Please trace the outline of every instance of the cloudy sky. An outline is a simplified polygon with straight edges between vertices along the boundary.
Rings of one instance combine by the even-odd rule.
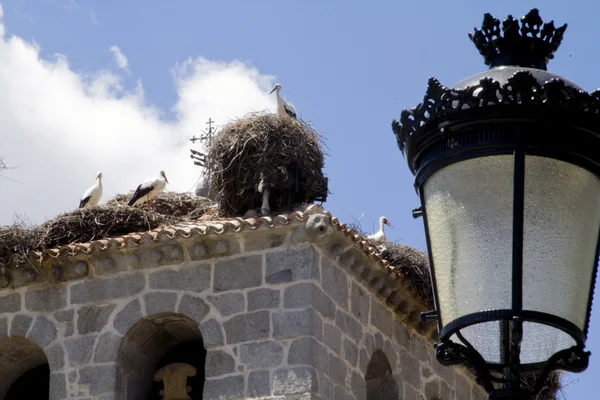
[[[0,45],[0,117],[1,134],[0,153],[9,169],[4,171],[0,180],[1,201],[0,223],[10,223],[16,214],[37,223],[64,210],[75,208],[83,191],[94,182],[97,172],[102,171],[104,176],[105,200],[117,193],[127,192],[148,176],[157,175],[160,169],[164,169],[170,182],[169,189],[180,192],[192,190],[199,179],[200,169],[190,164],[188,139],[205,128],[208,118],[224,122],[252,111],[272,109],[275,99],[267,94],[274,84],[274,77],[260,73],[254,68],[236,60],[226,62],[210,61],[200,56],[191,56],[166,71],[163,78],[170,81],[177,94],[177,100],[172,109],[173,118],[165,118],[164,112],[153,105],[144,92],[144,83],[138,79],[128,86],[135,64],[131,65],[126,54],[115,44],[103,50],[112,54],[112,70],[106,66],[84,72],[76,72],[70,64],[68,55],[57,53],[45,58],[40,55],[42,44],[11,35],[2,22]]]
[[[428,78],[434,76],[449,86],[486,68],[466,34],[481,23],[484,11],[503,19],[507,14],[521,15],[538,5],[543,19],[569,23],[565,38],[549,69],[591,90],[600,86],[596,65],[600,65],[600,26],[596,23],[600,5],[583,1],[577,7],[563,1],[524,1],[484,2],[477,0],[406,2],[386,0],[377,2],[241,0],[205,1],[179,0],[174,2],[75,0],[1,0],[3,14],[0,24],[0,154],[10,169],[0,173],[0,225],[11,223],[16,215],[38,223],[77,206],[80,196],[93,182],[98,171],[104,172],[105,201],[115,194],[133,190],[140,181],[164,168],[170,181],[169,190],[192,191],[201,171],[189,159],[190,137],[201,133],[210,117],[220,125],[249,112],[274,108],[274,97],[267,95],[275,82],[283,83],[283,95],[294,104],[300,115],[324,135],[328,148],[325,171],[329,177],[331,194],[324,206],[346,223],[360,217],[364,229],[372,231],[379,216],[385,215],[394,225],[387,238],[425,250],[422,220],[413,220],[410,211],[419,204],[412,186],[414,180],[399,152],[390,125],[404,107],[412,107],[422,100]],[[587,398],[600,374],[600,322],[597,308],[593,312],[589,348],[594,354],[588,372],[567,376],[566,398]]]

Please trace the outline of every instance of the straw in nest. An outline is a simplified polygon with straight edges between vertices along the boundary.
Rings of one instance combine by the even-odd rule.
[[[322,138],[311,126],[304,122],[275,114],[255,113],[224,126],[212,142],[208,151],[207,162],[205,169],[206,177],[217,194],[221,215],[228,216],[240,215],[249,210],[260,206],[260,195],[257,190],[262,178],[270,191],[269,201],[272,209],[286,206],[319,201],[325,201],[327,194],[327,178],[323,176],[324,158]]]
[[[0,264],[8,264],[15,255],[19,259],[23,259],[26,255],[34,251],[40,251],[74,243],[80,243],[154,229],[166,225],[197,219],[206,214],[215,212],[214,204],[206,199],[189,194],[177,194],[169,192],[162,192],[154,198],[153,207],[148,211],[143,207],[130,207],[126,205],[131,195],[119,195],[108,201],[106,205],[83,209],[61,214],[55,218],[39,226],[29,227],[19,224],[14,224],[10,226],[0,227]]]
[[[416,293],[418,297],[425,301],[428,306],[433,307],[434,303],[428,259],[424,253],[407,246],[391,242],[383,244],[384,248],[381,252],[382,258],[390,263],[394,268],[397,273],[408,287]],[[369,244],[375,246],[374,242]]]
[[[558,394],[562,391],[562,387],[560,379],[562,372],[560,371],[555,371],[550,374],[540,392],[538,395],[537,400],[557,400]],[[538,376],[536,374],[524,375],[521,380],[525,388],[532,389]]]
[[[356,220],[347,226],[363,237],[366,242],[371,246],[380,250],[380,254],[383,259],[389,262],[408,288],[412,289],[415,294],[420,298],[425,301],[428,306],[433,307],[433,294],[429,269],[429,264],[427,255],[420,251],[410,247],[392,242],[387,242],[383,244],[374,242],[373,240],[368,239],[368,234],[363,231],[360,221]]]

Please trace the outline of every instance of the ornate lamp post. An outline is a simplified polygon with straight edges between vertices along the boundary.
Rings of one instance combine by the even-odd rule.
[[[490,68],[447,89],[432,77],[422,104],[402,112],[400,120],[391,123],[399,146],[413,174],[421,205],[413,214],[424,218],[436,309],[421,318],[437,320],[440,342],[436,347],[436,357],[444,366],[466,362],[476,371],[478,381],[487,391],[490,399],[534,399],[550,373],[556,368],[579,373],[587,368],[589,355],[584,349],[589,323],[594,284],[598,267],[600,218],[600,91],[588,93],[570,81],[546,71],[546,65],[560,44],[567,25],[555,29],[553,22],[544,24],[534,8],[519,21],[510,16],[503,23],[486,13],[481,29],[469,35]],[[539,373],[535,387],[530,391],[520,386],[521,374]]]

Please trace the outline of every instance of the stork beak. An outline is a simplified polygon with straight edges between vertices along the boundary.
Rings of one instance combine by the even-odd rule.
[[[391,228],[393,228],[392,224],[391,224],[387,219],[384,223],[390,227]]]
[[[274,87],[271,91],[270,93],[269,91],[269,95],[273,93],[276,89],[276,87]]]
[[[167,184],[169,184],[169,182],[166,176],[166,174],[164,177]]]

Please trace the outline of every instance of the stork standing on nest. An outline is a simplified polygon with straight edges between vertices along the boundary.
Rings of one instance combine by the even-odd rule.
[[[294,107],[280,96],[280,92],[282,87],[278,82],[273,89],[269,94],[270,94],[276,91],[277,101],[277,113],[283,116],[287,116],[291,118],[296,119],[296,113]]]
[[[127,205],[132,206],[146,202],[149,210],[153,198],[167,186],[165,185],[169,183],[164,171],[161,170],[158,178],[151,178],[147,179],[138,186],[133,196]]]
[[[89,188],[83,195],[80,200],[79,208],[88,208],[96,206],[100,200],[102,195],[102,172],[99,172],[96,178],[96,184]]]
[[[372,241],[376,243],[383,243],[387,241],[384,230],[384,225],[388,225],[391,228],[393,228],[392,224],[389,222],[385,216],[381,216],[383,217],[380,217],[379,222],[380,226],[379,231],[372,235],[367,236],[367,239]]]

